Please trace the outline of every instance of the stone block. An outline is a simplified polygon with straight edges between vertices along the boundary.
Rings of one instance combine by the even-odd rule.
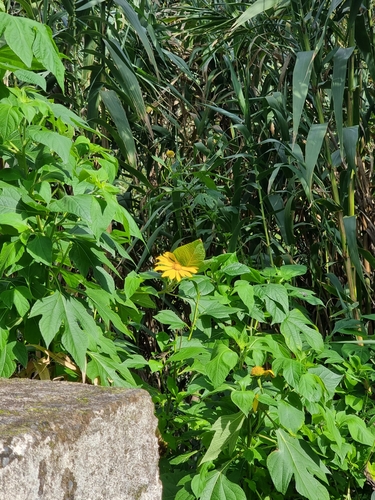
[[[158,465],[159,454],[156,434],[157,424],[151,399],[147,392],[139,389],[106,388],[75,383],[35,381],[20,379],[0,379],[0,500],[161,500],[161,492]]]

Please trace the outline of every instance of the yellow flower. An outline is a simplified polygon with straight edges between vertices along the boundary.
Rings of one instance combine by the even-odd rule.
[[[194,266],[185,266],[181,265],[174,254],[170,252],[165,252],[162,256],[158,256],[156,259],[158,262],[154,269],[156,271],[163,271],[162,277],[166,277],[172,280],[175,279],[178,283],[182,278],[189,277],[198,272],[198,267]]]
[[[254,366],[251,370],[251,372],[250,372],[252,376],[257,376],[257,377],[270,375],[273,377],[275,377],[274,372],[271,370],[265,370],[263,367],[259,366]]]
[[[171,150],[167,150],[166,154],[167,158],[174,158],[175,156],[175,152]]]

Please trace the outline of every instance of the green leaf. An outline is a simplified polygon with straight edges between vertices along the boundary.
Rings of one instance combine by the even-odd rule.
[[[206,483],[199,500],[246,500],[246,496],[243,490],[239,485],[232,482],[225,476],[221,470],[216,470],[208,472],[206,479]]]
[[[256,0],[252,5],[245,10],[237,20],[231,29],[234,30],[241,26],[259,14],[265,12],[265,11],[274,7],[279,3],[279,0]]]
[[[177,314],[172,311],[168,310],[165,310],[160,312],[153,317],[163,324],[169,325],[172,329],[176,329],[174,330],[188,328],[188,325],[177,316]]]
[[[13,348],[17,342],[8,343],[9,331],[0,327],[0,377],[7,378],[11,377],[15,371],[16,367],[16,363],[14,362],[15,356],[13,352]]]
[[[37,233],[34,238],[30,238],[27,244],[26,250],[33,258],[37,262],[39,262],[48,266],[52,266],[52,243],[51,239],[38,233]]]
[[[350,434],[354,440],[370,447],[373,447],[375,443],[375,435],[366,427],[366,423],[359,417],[355,415],[346,415],[339,420],[339,425],[347,425],[349,430]]]
[[[4,13],[0,13],[1,23],[6,21],[6,28],[4,32],[5,41],[14,52],[24,63],[28,67],[32,67],[33,51],[32,49],[35,38],[35,32],[33,29],[38,24],[30,20],[25,18],[10,16]]]
[[[212,382],[215,388],[221,385],[229,374],[230,370],[236,366],[238,359],[238,355],[223,343],[217,343],[212,353],[211,360],[206,366],[206,372],[208,376]]]
[[[57,153],[64,163],[68,163],[69,159],[72,142],[69,138],[62,135],[56,132],[51,131],[43,127],[35,125],[30,125],[26,130],[28,136],[34,141],[42,144],[48,147],[52,151]]]
[[[304,423],[304,415],[303,411],[302,411],[283,400],[279,401],[277,410],[280,424],[288,430],[295,434],[301,428]]]
[[[136,149],[132,131],[125,111],[116,93],[111,90],[100,90],[100,95],[114,122],[116,126],[119,137],[122,143],[124,156],[126,157],[128,162],[132,168],[137,169],[137,162]]]
[[[297,388],[300,380],[305,370],[301,363],[294,359],[282,358],[278,358],[273,361],[272,366],[273,371],[277,374],[281,369],[283,372],[283,376],[288,384],[293,388]]]
[[[319,376],[312,373],[304,373],[300,378],[298,386],[298,392],[305,398],[310,402],[319,402],[323,395],[323,384]]]
[[[314,51],[308,51],[304,52],[298,52],[293,74],[293,144],[295,143],[297,136],[302,112],[308,91],[313,64],[313,60],[315,55]]]
[[[319,365],[309,369],[308,372],[313,374],[319,377],[323,382],[330,400],[333,398],[336,391],[336,388],[342,380],[343,376],[335,373],[330,370],[323,365]]]
[[[37,301],[32,308],[29,317],[41,315],[39,323],[40,330],[47,348],[61,328],[62,334],[61,342],[67,351],[74,359],[81,370],[85,369],[86,358],[85,357],[89,341],[97,327],[95,321],[87,310],[78,300],[73,297],[69,297],[65,298],[60,292],[56,291],[53,294]]]
[[[0,214],[0,226],[2,225],[6,225],[10,226],[14,228],[20,233],[30,229],[30,227],[20,214],[16,213],[4,213]]]
[[[327,490],[314,476],[323,481],[327,482],[326,474],[329,472],[322,462],[308,446],[308,444],[290,436],[283,429],[278,429],[276,432],[278,444],[278,449],[272,452],[267,459],[267,466],[276,489],[283,494],[285,494],[293,475],[294,476],[296,489],[299,494],[311,500],[329,500],[329,494]]]
[[[306,183],[308,188],[307,195],[311,203],[313,198],[312,193],[312,186],[313,174],[323,142],[327,129],[327,123],[323,124],[312,124],[309,130],[306,143],[305,164],[306,167],[305,176]]]
[[[345,216],[343,219],[347,240],[347,244],[350,257],[353,263],[357,273],[363,284],[365,284],[362,267],[360,260],[358,251],[357,232],[357,227],[356,216]]]
[[[23,115],[19,109],[11,104],[6,102],[0,102],[0,113],[2,118],[0,121],[0,136],[5,140],[7,140],[11,134],[18,130],[19,125],[24,118]]]
[[[293,353],[296,354],[302,350],[302,337],[304,337],[307,343],[315,350],[319,353],[323,351],[324,347],[323,339],[320,332],[308,326],[311,322],[307,319],[301,311],[297,309],[292,309],[288,314],[281,324],[280,330],[285,339],[286,343]]]
[[[249,416],[248,415],[252,409],[252,407],[255,395],[253,391],[232,391],[231,394],[231,399],[236,406],[243,412],[245,416]]]
[[[63,297],[60,292],[56,292],[51,295],[37,301],[32,308],[29,317],[32,317],[40,315],[42,316],[39,322],[41,333],[47,348],[56,335],[60,328],[65,316],[64,311],[64,306]]]
[[[265,285],[255,285],[254,290],[255,294],[265,301],[266,309],[272,316],[272,324],[277,323],[281,323],[286,316],[289,310],[289,300],[286,288],[283,285],[270,283]]]
[[[126,0],[114,0],[123,10],[126,17],[131,25],[138,35],[145,49],[151,63],[153,64],[156,74],[159,75],[158,68],[152,49],[151,45],[147,37],[146,30],[142,25],[138,18],[136,13],[131,6]]]
[[[173,253],[177,259],[179,263],[185,266],[193,266],[199,268],[202,264],[204,260],[205,256],[205,251],[204,246],[201,240],[195,240],[195,241],[185,245],[179,247],[173,251]]]
[[[242,427],[245,417],[242,411],[235,414],[220,416],[212,426],[211,430],[215,432],[208,449],[201,461],[200,464],[215,460],[228,444],[233,437],[237,437]]]
[[[243,280],[238,280],[235,282],[234,291],[238,294],[242,301],[245,305],[250,313],[255,305],[254,292],[253,286],[248,283],[247,281]]]
[[[339,47],[335,53],[333,59],[332,91],[333,104],[336,121],[337,132],[339,140],[341,156],[343,156],[343,148],[344,144],[343,137],[343,101],[346,84],[346,74],[348,61],[353,52],[354,47],[346,48]]]
[[[135,388],[137,385],[129,370],[121,364],[112,360],[111,358],[107,357],[100,353],[88,351],[88,355],[91,359],[87,366],[87,375],[91,380],[100,379],[100,384],[104,386],[113,386],[129,388]]]

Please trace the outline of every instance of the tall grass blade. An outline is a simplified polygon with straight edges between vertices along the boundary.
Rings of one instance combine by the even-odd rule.
[[[307,184],[308,190],[307,196],[311,202],[312,200],[312,195],[311,191],[312,187],[312,182],[314,170],[321,150],[322,145],[327,129],[327,123],[323,124],[313,124],[310,129],[307,138],[305,157],[305,164],[306,168],[305,175],[306,175],[305,179]]]
[[[244,24],[259,14],[265,12],[265,11],[274,7],[281,1],[279,0],[256,0],[237,20],[231,29],[234,30],[240,26]]]
[[[111,90],[101,90],[100,95],[112,118],[117,128],[119,136],[123,143],[127,159],[131,167],[137,168],[137,164],[136,149],[131,128],[126,114],[120,100],[115,91]]]
[[[345,127],[343,130],[343,139],[344,149],[346,157],[346,160],[350,168],[354,171],[356,170],[356,150],[358,139],[358,132],[359,134],[358,126],[353,126],[351,127]]]
[[[339,139],[340,149],[340,153],[342,157],[344,153],[343,148],[343,101],[345,88],[347,68],[348,61],[353,52],[354,46],[349,48],[339,48],[335,54],[333,60],[333,68],[332,91],[333,104],[336,121],[337,133]]]
[[[293,74],[293,146],[297,137],[300,121],[304,105],[308,91],[311,74],[313,65],[314,51],[306,51],[297,53],[297,58]]]
[[[140,39],[144,47],[149,59],[153,66],[156,74],[159,80],[159,73],[158,68],[151,45],[148,39],[147,35],[146,30],[142,25],[136,13],[130,5],[126,0],[115,0],[115,3],[120,6],[123,10],[126,18],[136,32]]]
[[[349,255],[357,273],[363,284],[365,284],[362,267],[359,256],[357,238],[357,231],[356,216],[345,216],[343,219],[347,240],[347,244]]]

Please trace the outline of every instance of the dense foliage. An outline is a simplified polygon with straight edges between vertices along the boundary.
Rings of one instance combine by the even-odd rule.
[[[180,500],[268,499],[368,499],[375,488],[375,438],[373,306],[375,238],[373,188],[375,46],[374,12],[371,0],[258,0],[248,3],[201,0],[189,2],[111,0],[23,2],[0,2],[0,376],[74,380],[87,383],[145,388],[152,396],[159,421],[164,498]]]

